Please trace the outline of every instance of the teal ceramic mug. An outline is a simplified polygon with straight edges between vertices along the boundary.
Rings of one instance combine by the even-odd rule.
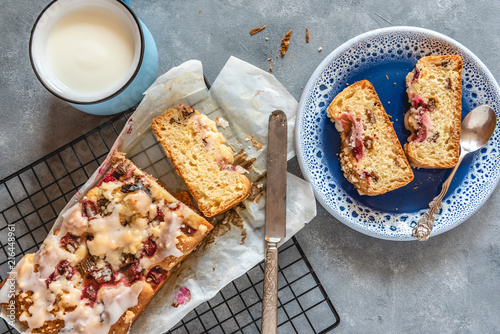
[[[29,48],[31,64],[36,75],[44,87],[56,96],[66,101],[75,108],[91,114],[102,115],[110,115],[124,111],[136,105],[141,101],[144,92],[156,79],[158,63],[158,54],[155,42],[149,30],[136,16],[129,7],[131,1],[111,0],[54,0],[41,12],[32,29]]]

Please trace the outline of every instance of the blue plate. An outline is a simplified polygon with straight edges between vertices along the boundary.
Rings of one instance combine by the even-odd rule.
[[[391,240],[415,240],[412,236],[412,229],[428,208],[428,204],[440,191],[442,183],[451,170],[414,169],[415,179],[409,185],[379,196],[361,196],[343,176],[339,163],[340,137],[333,123],[326,117],[326,109],[335,96],[348,85],[363,79],[369,80],[374,86],[386,111],[392,118],[395,130],[401,143],[405,143],[409,134],[404,127],[404,114],[409,108],[406,91],[405,78],[420,58],[425,56],[451,54],[461,55],[463,62],[463,88],[462,113],[463,117],[476,106],[487,104],[494,108],[498,115],[500,103],[500,88],[487,68],[471,51],[452,39],[436,32],[420,28],[408,27],[392,27],[372,31],[354,38],[337,48],[319,65],[309,80],[302,95],[297,116],[295,138],[299,164],[305,177],[312,185],[317,199],[333,216],[354,229],[374,237]],[[443,202],[443,208],[437,218],[431,237],[447,231],[463,222],[483,205],[495,188],[500,178],[500,129],[498,123],[496,131],[486,147],[475,154],[468,155],[459,168]]]

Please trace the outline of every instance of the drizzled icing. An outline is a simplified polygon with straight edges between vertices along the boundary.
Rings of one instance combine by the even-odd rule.
[[[156,229],[152,231],[152,234],[158,236],[158,242],[159,250],[155,253],[153,257],[143,257],[140,262],[142,267],[148,268],[160,262],[169,256],[179,257],[184,254],[176,247],[177,240],[177,236],[181,234],[180,228],[183,222],[183,219],[177,216],[176,212],[165,209],[163,211],[164,221]]]

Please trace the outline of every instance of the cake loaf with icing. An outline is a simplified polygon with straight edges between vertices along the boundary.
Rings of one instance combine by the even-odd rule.
[[[172,274],[177,265],[197,246],[212,229],[212,225],[174,197],[158,184],[154,178],[143,172],[120,153],[113,153],[110,168],[97,186],[93,188],[77,203],[64,212],[60,228],[49,234],[37,252],[23,257],[16,267],[15,288],[11,285],[14,281],[8,278],[2,282],[0,293],[0,304],[6,311],[12,302],[15,306],[15,316],[26,328],[26,333],[59,333],[124,334],[157,292]]]

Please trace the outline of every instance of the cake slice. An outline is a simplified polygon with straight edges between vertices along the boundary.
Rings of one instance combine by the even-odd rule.
[[[406,153],[411,164],[416,167],[427,168],[453,168],[459,160],[461,116],[462,80],[462,58],[456,55],[444,55],[442,56],[430,56],[421,58],[417,63],[413,71],[408,74],[406,78],[407,91],[411,108],[405,115],[405,127],[412,132],[405,147]]]
[[[0,303],[5,311],[14,303],[16,318],[33,333],[58,333],[125,334],[138,316],[171,275],[176,266],[200,243],[213,227],[204,219],[176,199],[156,182],[154,178],[143,172],[121,154],[116,152],[112,158],[112,166],[97,186],[93,188],[77,203],[71,207],[61,216],[62,226],[47,236],[39,250],[34,254],[25,255],[17,265],[15,281],[6,278],[0,291]]]
[[[379,195],[406,185],[413,180],[414,176],[387,114],[384,109],[372,84],[366,80],[362,80],[347,87],[333,99],[327,110],[328,117],[335,123],[336,129],[340,132],[341,140],[340,162],[344,175],[348,181],[352,183],[357,190],[359,194],[372,196]]]
[[[230,147],[224,145],[225,139],[222,134],[217,131],[215,122],[190,107],[182,105],[176,105],[152,121],[152,128],[157,138],[162,145],[167,155],[174,165],[178,175],[182,177],[197,203],[199,210],[207,217],[212,217],[228,210],[236,205],[248,196],[250,189],[250,182],[244,174],[246,170],[240,166],[233,166],[233,153]]]

